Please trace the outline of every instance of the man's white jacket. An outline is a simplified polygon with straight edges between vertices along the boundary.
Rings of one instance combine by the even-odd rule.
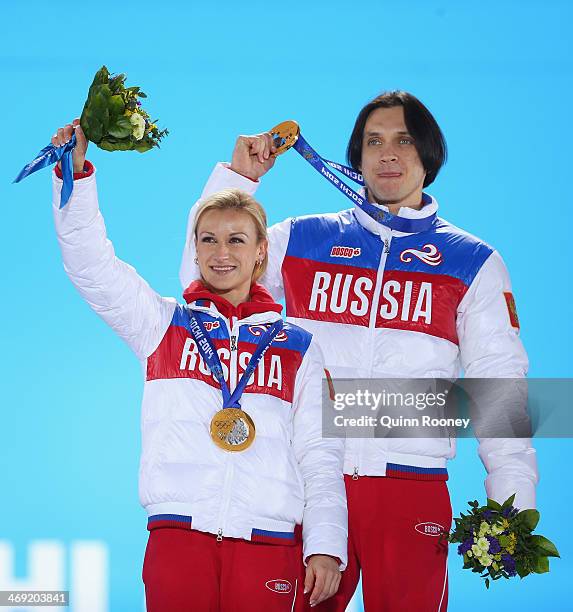
[[[408,233],[393,231],[357,207],[337,213],[290,218],[269,228],[270,264],[261,281],[277,301],[285,297],[287,319],[315,334],[326,358],[326,366],[333,377],[356,379],[426,378],[456,379],[463,368],[466,378],[522,378],[527,374],[528,360],[519,337],[519,327],[508,273],[500,255],[481,240],[437,217],[429,230]],[[447,479],[446,460],[455,456],[455,438],[347,439],[344,469],[345,474],[427,479]],[[520,508],[535,507],[535,487],[538,477],[535,451],[528,438],[481,438],[478,452],[487,471],[486,486],[487,496],[501,502],[517,491],[515,505]],[[202,198],[224,188],[235,187],[253,194],[259,184],[239,175],[223,164],[218,164],[204,188]],[[195,206],[190,212],[180,276],[184,286],[195,273],[192,233]],[[436,199],[424,195],[425,205],[419,210],[401,207],[399,217],[419,220],[437,213]]]
[[[279,319],[281,308],[262,287],[254,285],[250,302],[235,307],[208,292],[200,282],[192,284],[184,295],[189,304],[179,305],[174,299],[161,297],[131,267],[116,257],[99,210],[95,174],[74,182],[73,195],[65,208],[59,209],[62,181],[53,175],[53,195],[55,223],[66,272],[92,309],[123,338],[141,361],[145,379],[141,420],[142,446],[139,483],[140,501],[147,511],[149,528],[168,526],[190,528],[226,537],[280,544],[295,544],[295,526],[303,524],[304,558],[317,553],[332,555],[346,564],[347,512],[342,470],[343,441],[321,439],[321,386],[324,359],[312,334],[288,322],[263,356],[242,397],[241,406],[255,422],[256,436],[252,445],[243,452],[228,452],[218,447],[209,435],[211,417],[222,408],[222,391],[198,352],[189,330],[189,307],[199,311],[221,360],[225,376],[232,392],[267,325]]]

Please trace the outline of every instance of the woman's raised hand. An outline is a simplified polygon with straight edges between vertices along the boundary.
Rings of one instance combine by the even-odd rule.
[[[73,163],[73,169],[74,173],[83,172],[88,144],[87,140],[80,125],[80,118],[75,118],[72,124],[68,124],[63,127],[58,128],[56,132],[51,139],[51,143],[56,146],[62,146],[70,140],[74,131],[76,136],[76,145],[72,153]],[[61,167],[60,162],[58,162],[58,167]]]

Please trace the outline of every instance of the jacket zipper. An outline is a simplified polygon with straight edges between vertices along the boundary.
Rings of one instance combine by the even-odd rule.
[[[230,492],[232,480],[234,472],[234,465],[232,462],[232,453],[228,453],[224,485],[223,486],[223,493],[221,506],[218,519],[217,541],[220,542],[223,538],[223,531],[226,524],[226,519],[225,521],[230,503]]]
[[[226,523],[225,517],[227,516],[231,497],[230,493],[234,472],[233,453],[228,453],[227,458],[224,484],[222,488],[223,492],[221,505],[218,517],[218,524],[216,542],[223,542],[223,534]],[[236,317],[232,317],[228,321],[225,317],[221,317],[226,323],[229,334],[230,359],[228,385],[231,394],[235,388],[237,383],[238,336],[240,327],[239,321]]]
[[[387,257],[390,252],[390,244],[392,236],[392,230],[388,230],[390,235],[386,237],[379,236],[384,245],[381,255],[377,273],[376,282],[373,295],[372,307],[369,324],[370,344],[371,348],[369,373],[371,377],[373,373],[374,347],[374,337],[376,329],[376,322],[380,299],[382,291],[383,279]],[[357,464],[354,469],[352,479],[357,480],[359,476],[358,472],[361,461],[364,442],[359,440],[356,459]]]
[[[372,303],[372,309],[369,323],[371,352],[370,359],[370,375],[372,374],[374,351],[374,346],[373,337],[376,327],[376,322],[380,299],[382,291],[383,278],[385,270],[385,266],[388,254],[390,253],[391,231],[389,229],[390,236],[383,238],[381,235],[380,238],[384,245],[378,268]]]
[[[230,355],[229,378],[228,386],[231,393],[233,392],[237,384],[237,366],[238,344],[238,336],[239,332],[238,319],[235,317],[231,317],[230,322],[230,328],[229,332],[230,338]]]
[[[230,504],[231,492],[231,486],[234,473],[234,467],[232,453],[228,453],[226,464],[225,480],[222,489],[223,492],[221,506],[218,518],[217,542],[223,541],[223,533],[226,522],[226,518]],[[229,331],[230,353],[228,386],[231,394],[237,385],[237,358],[238,348],[237,344],[238,338],[238,320],[232,316],[229,320],[225,319]]]

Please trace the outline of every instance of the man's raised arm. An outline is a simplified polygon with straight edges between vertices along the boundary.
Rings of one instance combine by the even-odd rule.
[[[198,267],[195,263],[195,238],[193,231],[196,211],[199,203],[208,196],[224,189],[237,188],[253,195],[260,184],[259,179],[274,166],[276,158],[273,154],[276,150],[272,140],[271,134],[267,132],[252,136],[239,136],[234,147],[231,164],[218,163],[211,174],[198,201],[189,212],[185,242],[179,275],[183,289],[200,276]],[[290,219],[270,227],[268,231],[269,243],[269,265],[260,282],[268,289],[276,300],[280,300],[284,296],[281,269],[290,233]]]

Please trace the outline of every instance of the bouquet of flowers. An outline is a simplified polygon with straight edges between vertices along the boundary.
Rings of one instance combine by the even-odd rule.
[[[80,124],[87,138],[106,151],[126,150],[147,151],[155,146],[159,147],[159,143],[164,136],[168,135],[168,130],[159,130],[155,120],[150,120],[149,114],[143,109],[139,98],[146,98],[146,94],[137,87],[125,87],[126,74],[111,76],[105,65],[95,75],[80,118]]]
[[[531,573],[544,573],[549,571],[549,557],[560,557],[554,543],[542,536],[531,534],[539,522],[539,511],[531,509],[520,511],[513,507],[514,495],[501,504],[489,499],[486,506],[480,506],[477,501],[469,502],[469,514],[461,513],[459,518],[454,518],[455,528],[447,537],[449,542],[458,544],[458,554],[462,555],[464,562],[463,569],[469,569],[473,572],[480,573],[485,580],[485,587],[489,588],[490,580],[513,577],[518,575],[523,578]]]
[[[96,74],[89,91],[80,120],[81,127],[86,137],[102,149],[109,151],[124,150],[148,151],[155,146],[159,147],[159,142],[168,134],[168,130],[159,130],[156,124],[157,120],[151,121],[147,112],[142,109],[139,98],[147,98],[139,87],[124,87],[125,75],[121,74],[111,77],[106,67],[102,67]],[[72,152],[76,145],[75,132],[68,143],[58,146],[50,144],[42,149],[33,160],[24,166],[13,182],[17,183],[40,169],[61,161],[63,180],[60,202],[60,207],[65,206],[70,199],[73,189]]]

